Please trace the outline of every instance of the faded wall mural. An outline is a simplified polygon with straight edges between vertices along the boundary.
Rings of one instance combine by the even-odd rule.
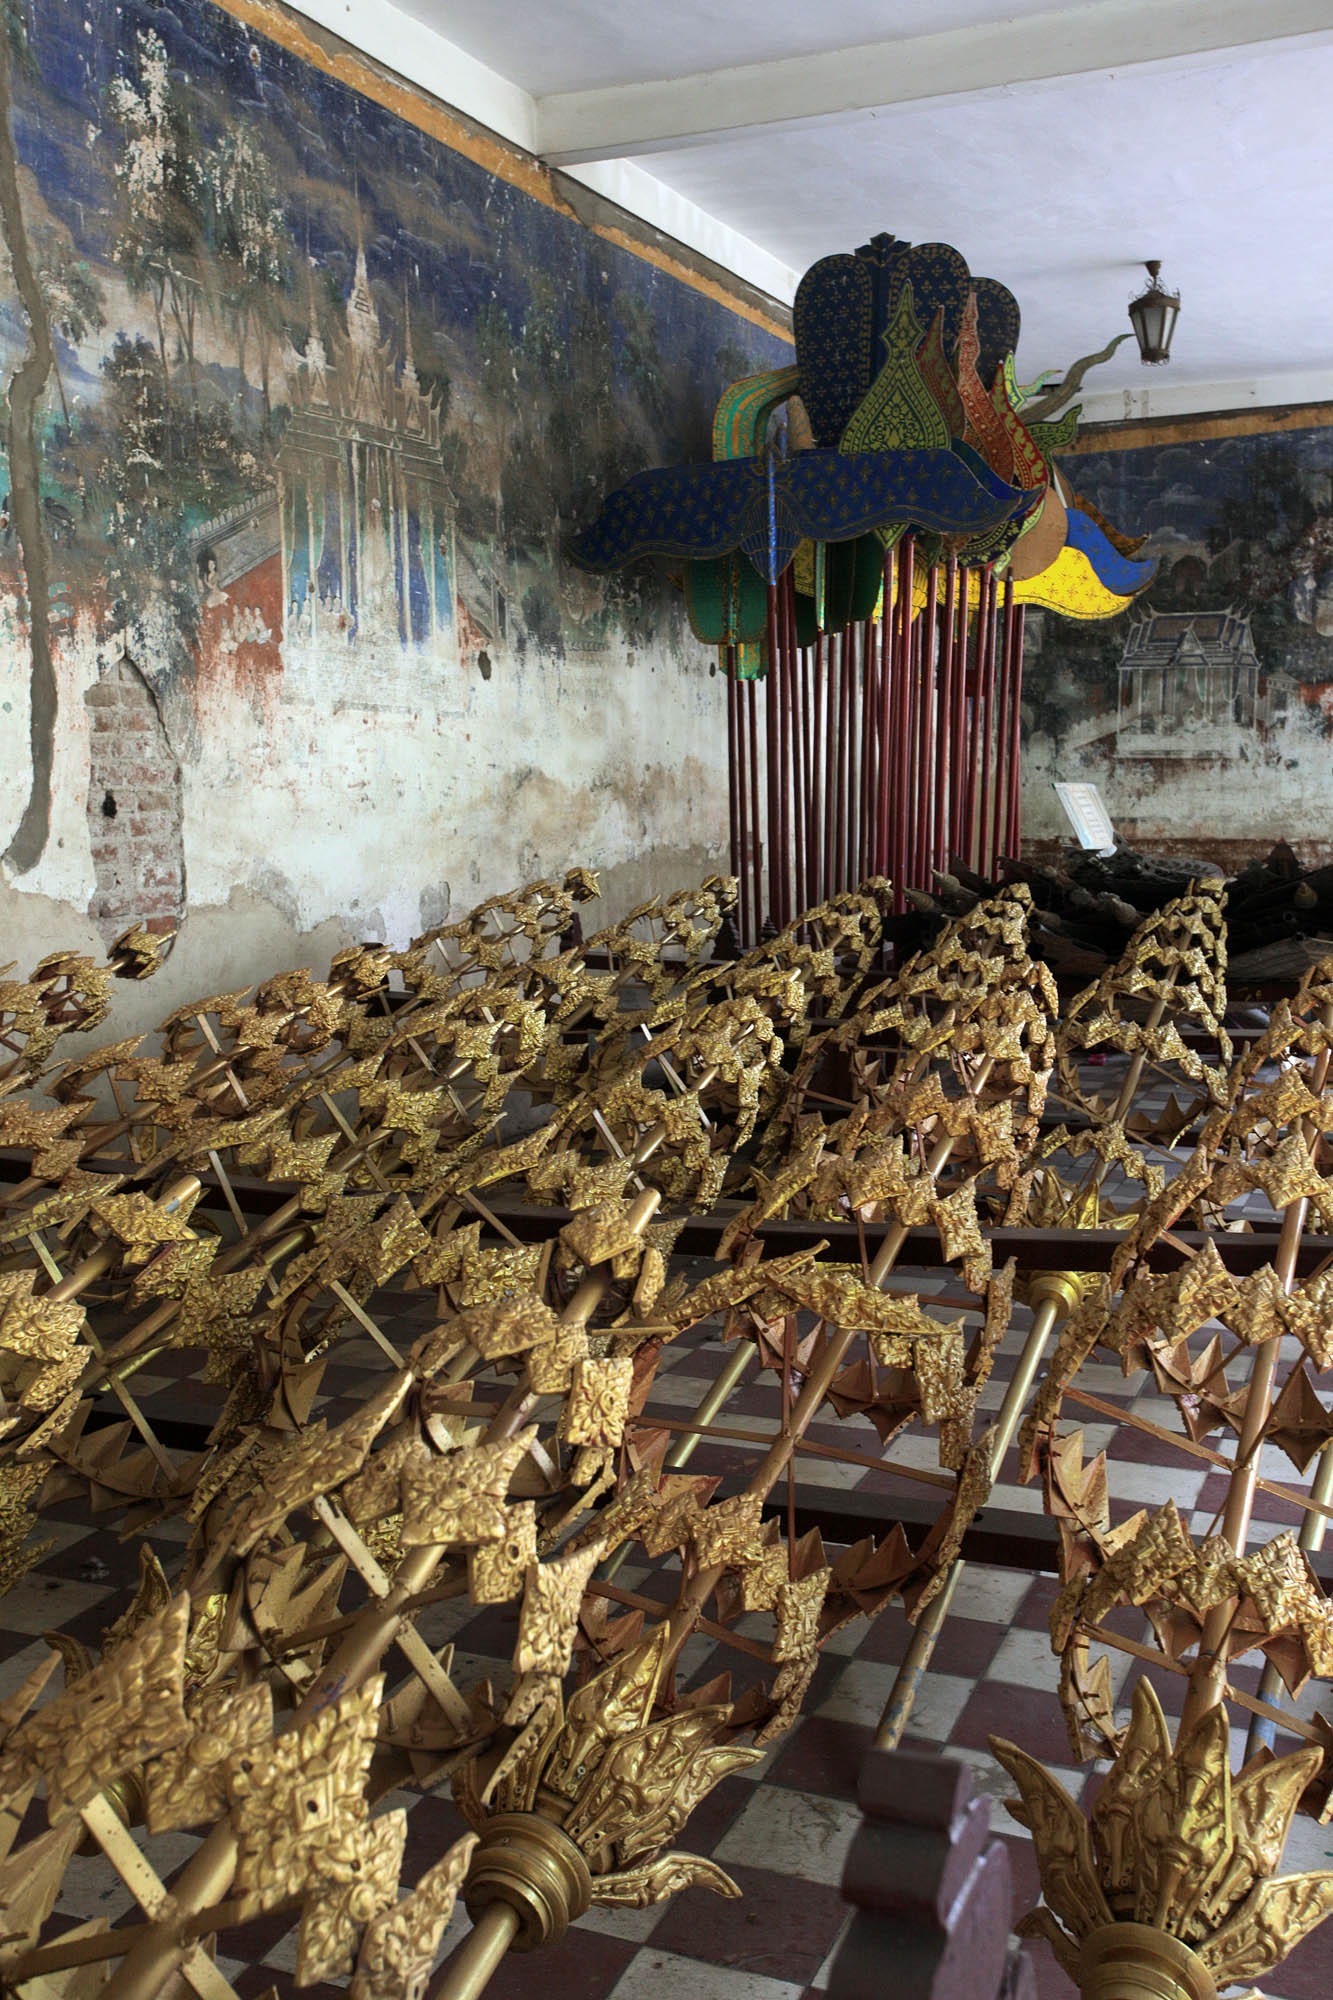
[[[607,487],[645,465],[708,456],[712,404],[727,381],[790,356],[779,330],[581,224],[527,162],[505,174],[446,144],[207,4],[11,0],[0,125],[0,383],[7,392],[0,457],[0,850],[19,916],[80,911],[109,936],[132,919],[265,904],[284,930],[404,938],[454,902],[577,859],[623,868],[627,893],[672,886],[721,859],[726,830],[723,692],[659,577],[595,580],[562,563],[559,543]]]
[[[1280,833],[1311,859],[1333,859],[1328,807],[1333,793],[1333,428],[1309,428],[1082,454],[1069,467],[1080,492],[1111,518],[1149,536],[1144,550],[1161,564],[1156,582],[1129,614],[1103,625],[1082,626],[1049,615],[1029,620],[1024,689],[1026,717],[1025,834],[1064,838],[1067,832],[1050,788],[1053,778],[1099,783],[1118,830],[1141,844],[1233,861],[1267,850]]]

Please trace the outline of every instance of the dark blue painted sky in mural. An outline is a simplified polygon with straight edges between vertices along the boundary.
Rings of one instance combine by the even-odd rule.
[[[1041,648],[1029,664],[1025,685],[1043,726],[1055,731],[1078,722],[1088,701],[1112,709],[1118,695],[1117,669],[1127,622],[1149,609],[1206,613],[1233,608],[1249,615],[1261,669],[1317,686],[1333,683],[1333,428],[1306,428],[1083,454],[1066,465],[1079,492],[1112,520],[1149,537],[1146,551],[1159,559],[1158,578],[1135,610],[1103,626],[1085,627],[1053,616],[1046,619]],[[1061,710],[1067,689],[1079,687],[1079,709]]]
[[[346,358],[346,308],[361,247],[391,370],[401,369],[409,322],[416,369],[441,406],[441,458],[456,501],[459,539],[481,565],[510,564],[506,595],[554,643],[559,622],[547,587],[564,533],[595,511],[598,494],[642,467],[709,457],[711,413],[719,393],[736,376],[790,360],[788,344],[502,179],[201,1],[173,6],[36,0],[29,25],[32,65],[15,71],[12,123],[19,160],[32,173],[25,213],[39,254],[84,261],[108,323],[56,340],[60,376],[44,409],[44,490],[81,523],[58,562],[76,593],[93,588],[94,548],[112,545],[107,596],[133,605],[135,577],[175,573],[184,616],[196,554],[182,548],[199,523],[277,483],[294,356],[305,350],[313,314],[333,365]],[[199,161],[199,188],[188,189],[174,250],[172,299],[152,298],[162,267],[124,186],[125,134],[114,113],[119,80],[144,90],[143,53],[154,37],[165,51],[184,158]],[[280,275],[256,289],[248,320],[235,306],[236,267],[206,222],[207,180],[240,134],[261,159],[261,184],[280,209]],[[0,355],[11,370],[25,347],[26,322],[12,294],[0,301]],[[123,469],[141,461],[155,470],[136,492]]]
[[[132,69],[127,57],[140,31],[154,30],[165,44],[173,71],[193,87],[204,137],[215,139],[241,115],[261,131],[293,240],[347,294],[357,246],[342,226],[354,210],[360,216],[371,279],[389,292],[381,311],[390,320],[404,285],[455,332],[472,332],[484,307],[497,302],[518,336],[529,305],[532,273],[559,278],[552,303],[561,339],[573,341],[589,285],[608,314],[620,292],[628,290],[671,335],[669,366],[686,371],[711,398],[721,389],[717,353],[739,337],[761,367],[790,359],[786,344],[749,325],[712,300],[602,239],[284,50],[250,32],[213,6],[75,4],[38,5],[29,33],[40,80],[18,78],[13,118],[19,155],[90,261],[115,263],[114,146],[103,139],[108,85]],[[621,389],[629,392],[624,342],[612,340]]]

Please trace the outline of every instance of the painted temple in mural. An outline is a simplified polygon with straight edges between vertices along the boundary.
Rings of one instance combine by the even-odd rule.
[[[1171,739],[1188,730],[1193,741],[1199,728],[1212,724],[1249,729],[1271,717],[1260,712],[1259,690],[1262,668],[1254,642],[1249,615],[1230,608],[1208,613],[1151,612],[1130,622],[1119,666],[1119,714],[1117,744],[1121,754],[1137,756],[1180,756],[1183,750]]]
[[[281,649],[281,669],[290,678],[335,643],[363,652],[412,646],[438,659],[455,657],[456,503],[444,468],[440,402],[418,379],[405,300],[403,356],[400,363],[383,337],[361,246],[345,311],[346,334],[335,336],[332,354],[319,328],[312,290],[309,329],[303,346],[284,355],[290,409],[277,458],[277,487],[201,525],[193,539],[201,586],[204,649],[225,654],[246,647]]]

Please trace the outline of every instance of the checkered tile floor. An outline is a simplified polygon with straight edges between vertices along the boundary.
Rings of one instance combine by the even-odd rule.
[[[696,1811],[680,1844],[722,1862],[745,1893],[734,1903],[695,1889],[656,1910],[590,1913],[539,1964],[511,1955],[490,1984],[494,2000],[526,2000],[535,1975],[560,2000],[791,2000],[823,1990],[847,1916],[837,1884],[856,1825],[855,1781],[910,1632],[900,1610],[838,1634],[820,1664],[801,1723],[749,1772],[726,1779]],[[1054,1578],[969,1565],[913,1712],[907,1746],[946,1748],[971,1766],[1012,1856],[1016,1915],[1038,1896],[1031,1844],[1000,1804],[1010,1788],[985,1747],[991,1732],[1004,1733],[1050,1764],[1077,1796],[1098,1780],[1070,1764],[1046,1628]],[[41,1633],[56,1627],[91,1644],[129,1599],[136,1572],[135,1550],[73,1505],[57,1510],[54,1546],[22,1584],[0,1601],[0,1698],[45,1654]],[[1197,1531],[1207,1529],[1221,1500],[1223,1476],[1162,1443],[1107,1420],[1085,1425],[1086,1451],[1108,1447],[1113,1514],[1174,1498]],[[219,1938],[219,1959],[243,1996],[324,1992],[292,1987],[297,1928],[281,1914]],[[513,1651],[516,1609],[446,1604],[430,1609],[421,1630],[437,1647],[452,1637],[464,1685]],[[667,1350],[649,1410],[688,1415],[724,1357],[707,1328]],[[400,1794],[385,1802],[410,1808],[405,1879],[412,1880],[463,1828],[449,1797]],[[58,1912],[70,1924],[98,1915],[130,1920],[130,1897],[99,1861],[73,1863]],[[1333,1986],[1333,1930],[1308,1939],[1267,1984],[1278,2000],[1325,2000]],[[1176,1429],[1175,1411],[1144,1379],[1094,1364],[1080,1378],[1091,1392]],[[368,1344],[364,1356],[346,1348],[326,1379],[329,1416],[344,1414],[383,1365]],[[742,1428],[772,1426],[779,1416],[779,1391],[771,1374],[742,1385],[721,1420]],[[885,1475],[835,1461],[806,1458],[801,1484],[883,1492]],[[1287,1867],[1333,1867],[1333,1830],[1301,1821],[1288,1845]],[[184,1413],[174,1367],[167,1357],[134,1385],[149,1407],[206,1417],[196,1402]],[[690,1467],[734,1476],[754,1463],[742,1446],[704,1445]],[[868,1421],[817,1425],[813,1437],[871,1453],[878,1448]],[[1032,1948],[1041,2000],[1071,2000],[1071,1985],[1042,1946]],[[187,1834],[145,1843],[158,1872],[169,1877],[198,1844]],[[983,1401],[995,1409],[1015,1363],[1025,1324],[1020,1312]],[[994,1498],[997,1506],[1040,1510],[1039,1489],[1014,1485],[1012,1456]],[[1294,1507],[1259,1493],[1255,1533],[1269,1534],[1297,1519]],[[618,1581],[651,1595],[670,1594],[666,1571],[626,1563]],[[1181,1680],[1149,1668],[1169,1713],[1179,1713]],[[709,1673],[713,1644],[696,1638],[685,1657],[692,1676]],[[1112,1654],[1119,1700],[1126,1700],[1138,1663]],[[1303,1483],[1275,1452],[1261,1470],[1292,1486]],[[903,1270],[894,1282],[926,1291],[949,1281]],[[933,1447],[899,1439],[894,1451],[928,1466]],[[402,1299],[405,1337],[424,1308],[419,1297]],[[445,1940],[451,1950],[468,1928],[460,1909]],[[1259,1673],[1241,1667],[1238,1684],[1254,1690]],[[750,1662],[730,1652],[739,1687]],[[1312,1687],[1297,1705],[1308,1715],[1320,1692]],[[1141,1638],[1142,1622],[1129,1621],[1124,1632]]]

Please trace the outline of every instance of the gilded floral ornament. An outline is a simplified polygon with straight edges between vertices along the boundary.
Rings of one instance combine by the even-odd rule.
[[[352,1417],[330,1431],[322,1420],[270,1451],[264,1473],[230,1525],[231,1540],[238,1553],[247,1554],[291,1512],[352,1478],[361,1468],[380,1429],[399,1409],[411,1385],[411,1375],[404,1370]]]
[[[799,1579],[782,1583],[776,1591],[776,1626],[772,1657],[776,1662],[803,1661],[814,1657],[817,1650],[820,1617],[832,1572],[826,1565]]]
[[[691,1535],[695,1556],[701,1568],[716,1566],[740,1567],[758,1554],[761,1544],[762,1497],[757,1493],[742,1492],[699,1512],[692,1522]]]
[[[455,1776],[454,1792],[467,1819],[480,1835],[466,1896],[472,1914],[499,1895],[521,1911],[520,1946],[552,1941],[590,1902],[640,1908],[694,1884],[731,1896],[740,1893],[719,1866],[701,1857],[661,1851],[716,1782],[758,1760],[762,1751],[715,1742],[727,1729],[731,1710],[724,1706],[684,1709],[653,1719],[670,1640],[665,1626],[587,1682],[564,1704],[556,1683],[481,1793],[473,1766],[466,1766]],[[560,1897],[549,1893],[553,1874],[566,1884]],[[530,1881],[524,1852],[532,1852],[535,1877]]]
[[[222,1812],[226,1806],[225,1767],[230,1758],[265,1748],[273,1737],[272,1693],[263,1683],[242,1690],[232,1685],[206,1690],[187,1702],[186,1712],[190,1725],[190,1736],[163,1751],[144,1768],[148,1828],[154,1834],[201,1824]]]
[[[574,1365],[570,1389],[562,1410],[560,1435],[568,1443],[606,1448],[616,1448],[621,1442],[627,1417],[634,1372],[634,1359],[629,1355],[582,1359]]]
[[[5,1937],[0,1946],[0,1968],[35,1942],[60,1893],[64,1874],[86,1831],[80,1819],[74,1816],[10,1851],[0,1862],[0,1919]]]
[[[1173,1748],[1165,1718],[1151,1684],[1140,1680],[1135,1690],[1131,1723],[1088,1820],[1062,1786],[1035,1760],[1009,1742],[992,1737],[992,1751],[1020,1789],[1009,1810],[1033,1835],[1045,1905],[1022,1920],[1019,1934],[1046,1937],[1063,1966],[1077,1979],[1083,1947],[1113,1924],[1162,1933],[1194,1954],[1217,1987],[1268,1973],[1333,1907],[1333,1871],[1273,1878],[1299,1798],[1323,1760],[1317,1747],[1249,1765],[1238,1778],[1231,1775],[1226,1712],[1220,1705],[1207,1711],[1182,1743]]]
[[[28,1536],[38,1520],[30,1504],[41,1491],[47,1476],[47,1464],[39,1461],[13,1464],[0,1469],[0,1595],[18,1582],[52,1546],[51,1542],[29,1545]]]
[[[558,1677],[568,1671],[583,1593],[591,1574],[606,1551],[599,1540],[545,1563],[533,1563],[528,1567],[514,1662],[516,1673]]]
[[[528,1569],[537,1562],[537,1535],[535,1509],[532,1501],[519,1501],[508,1509],[506,1533],[502,1541],[483,1543],[470,1550],[468,1555],[470,1595],[475,1603],[484,1604],[510,1601],[523,1590]]]

